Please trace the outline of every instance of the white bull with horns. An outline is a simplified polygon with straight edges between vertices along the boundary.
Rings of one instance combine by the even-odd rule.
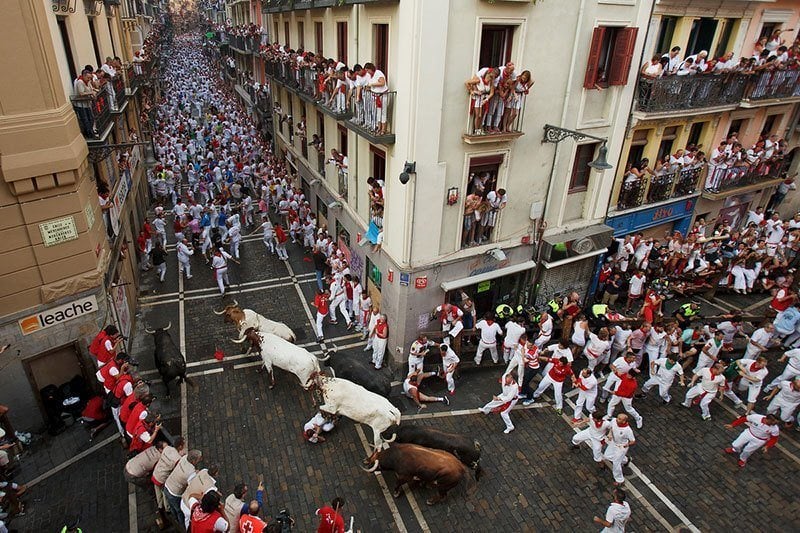
[[[250,346],[246,353],[253,351],[259,352],[263,361],[264,368],[269,372],[271,381],[270,390],[275,384],[273,366],[292,373],[296,376],[305,390],[311,386],[312,377],[320,371],[318,358],[305,349],[271,333],[266,333],[253,327],[248,327],[239,339],[230,339],[234,342],[241,343],[250,340]]]
[[[272,334],[293,343],[296,339],[296,335],[286,324],[268,319],[262,315],[250,309],[244,309],[239,306],[235,299],[232,304],[227,304],[222,311],[212,311],[217,315],[225,315],[225,320],[235,324],[241,337],[245,332],[250,327],[255,328],[262,332]]]
[[[388,440],[384,441],[381,434],[391,426],[400,424],[401,412],[385,398],[369,391],[363,387],[345,379],[328,377],[318,373],[313,376],[313,385],[321,391],[325,403],[319,406],[320,411],[338,415],[342,415],[356,422],[370,426],[373,430],[374,446],[379,449],[384,443],[391,443],[396,439],[396,433]]]

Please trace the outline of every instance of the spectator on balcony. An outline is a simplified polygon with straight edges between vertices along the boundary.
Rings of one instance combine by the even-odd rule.
[[[361,125],[365,124],[365,108],[364,106],[365,92],[370,81],[370,75],[363,66],[357,64],[353,66],[352,74],[352,81],[353,81],[350,98],[354,102],[355,114],[353,119],[355,123]]]
[[[780,47],[785,44],[785,40],[781,38],[781,34],[791,30],[787,30],[775,29],[771,35],[764,45],[764,49],[770,52],[772,52],[776,50]]]
[[[776,68],[780,68],[784,66],[789,60],[789,55],[788,50],[786,46],[780,46],[777,50],[769,54],[768,58],[774,58],[774,64]]]
[[[384,73],[380,69],[379,71],[373,63],[369,62],[364,65],[364,68],[370,76],[370,80],[367,87],[371,94],[367,104],[372,120],[368,125],[377,135],[383,135],[387,133],[387,125],[388,109],[389,103],[385,95],[388,91],[388,81]]]
[[[348,170],[348,164],[349,162],[347,156],[339,152],[335,149],[331,149],[331,157],[328,162],[336,166],[337,170],[340,175],[347,176]]]
[[[662,59],[667,59],[667,63],[664,67],[664,75],[672,75],[676,74],[682,62],[682,59],[680,55],[681,48],[678,46],[674,46],[669,52],[661,56]]]
[[[497,72],[493,69],[489,69],[482,75],[477,75],[467,81],[465,84],[471,99],[470,104],[470,108],[473,115],[473,129],[472,134],[477,135],[483,135],[484,133],[482,126],[485,114],[488,109],[490,99],[494,96],[495,86],[495,80],[497,76]]]
[[[366,182],[370,186],[369,193],[370,203],[372,208],[380,207],[384,207],[384,182],[373,177],[369,177]]]
[[[692,59],[695,66],[698,70],[703,71],[705,70],[705,64],[709,53],[705,50],[701,50],[698,54],[691,55],[686,58],[687,60]]]
[[[506,99],[505,111],[503,119],[503,132],[519,131],[519,127],[516,123],[517,118],[523,107],[527,96],[534,83],[530,70],[524,70],[516,79],[513,83],[513,87]]]
[[[690,56],[686,60],[682,62],[676,73],[677,76],[685,76],[694,75],[698,73],[699,67],[695,63],[694,58]]]
[[[476,245],[475,237],[481,217],[480,208],[484,200],[476,189],[465,198],[464,222],[462,242],[462,247]]]
[[[143,72],[142,64],[144,63],[144,59],[142,56],[141,50],[137,50],[134,54],[132,59],[133,65],[133,70],[135,75],[141,75]]]
[[[794,182],[796,177],[796,175],[789,177],[784,174],[785,179],[780,183],[768,202],[767,211],[772,211],[778,209],[781,204],[790,190],[796,190],[796,186]]]
[[[496,225],[497,219],[501,211],[506,207],[508,198],[507,197],[506,190],[501,188],[496,191],[491,190],[486,193],[483,205],[485,208],[481,218],[478,239],[478,244],[491,240],[493,230]]]
[[[656,79],[662,77],[665,69],[665,63],[668,64],[668,59],[662,58],[657,54],[652,56],[650,60],[644,64],[640,70],[640,74],[643,78],[650,79]]]
[[[717,60],[711,71],[716,74],[717,73],[727,73],[735,71],[739,63],[734,58],[734,52],[728,52]]]
[[[108,99],[110,109],[115,111],[118,110],[118,107],[116,99],[116,94],[112,78],[108,73],[102,72],[99,77],[100,90],[105,92]]]
[[[113,64],[113,60],[110,56],[105,58],[105,61],[101,67],[100,70],[108,75],[113,78],[117,75],[117,70]]]
[[[91,71],[84,69],[79,78],[75,81],[74,86],[75,94],[76,98],[75,103],[75,109],[78,116],[80,127],[83,134],[88,137],[97,136],[98,133],[95,127],[92,109],[92,105],[96,94],[96,90],[92,82],[92,76]]]

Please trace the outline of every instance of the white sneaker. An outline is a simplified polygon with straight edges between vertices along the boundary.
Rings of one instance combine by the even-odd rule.
[[[504,430],[504,434],[508,434],[514,431],[515,427],[511,426],[513,427],[507,428]]]

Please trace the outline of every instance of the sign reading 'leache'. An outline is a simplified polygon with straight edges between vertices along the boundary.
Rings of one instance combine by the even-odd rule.
[[[53,308],[49,309],[33,315],[20,319],[18,323],[23,335],[28,335],[46,328],[60,324],[64,322],[90,314],[98,310],[97,300],[93,295]]]
[[[39,224],[40,231],[42,236],[43,244],[47,247],[78,239],[78,232],[73,215],[60,218],[52,220]]]

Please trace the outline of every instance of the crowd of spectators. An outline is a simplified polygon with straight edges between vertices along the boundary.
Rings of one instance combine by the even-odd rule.
[[[521,118],[527,96],[534,83],[531,72],[527,69],[518,74],[514,63],[509,62],[499,67],[485,67],[480,69],[465,83],[470,99],[469,111],[471,115],[469,135],[497,134],[519,131],[517,118]]]

